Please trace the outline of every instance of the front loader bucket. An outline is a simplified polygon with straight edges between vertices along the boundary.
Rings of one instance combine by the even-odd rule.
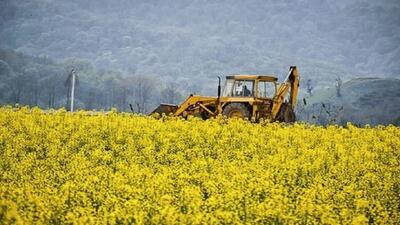
[[[152,111],[149,115],[156,113],[160,114],[165,113],[167,115],[169,115],[171,113],[175,113],[178,107],[177,105],[169,104],[160,104],[156,109]]]

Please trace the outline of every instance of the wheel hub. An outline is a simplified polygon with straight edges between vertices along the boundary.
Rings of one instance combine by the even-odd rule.
[[[244,118],[244,116],[241,111],[235,110],[236,111],[232,111],[229,115],[229,118]]]

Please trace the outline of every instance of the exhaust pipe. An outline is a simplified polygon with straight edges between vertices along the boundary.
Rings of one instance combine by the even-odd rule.
[[[221,94],[221,78],[222,77],[218,76],[218,96],[217,94],[218,98],[218,102],[219,102]]]

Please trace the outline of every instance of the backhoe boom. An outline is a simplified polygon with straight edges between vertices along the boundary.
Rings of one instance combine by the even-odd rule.
[[[288,100],[289,105],[293,111],[297,102],[298,89],[299,85],[299,75],[296,66],[291,66],[287,75],[283,83],[281,83],[276,94],[274,98],[274,103],[273,107],[272,112],[273,117],[276,117],[280,110],[282,105],[283,104],[288,93],[289,91],[290,93]]]

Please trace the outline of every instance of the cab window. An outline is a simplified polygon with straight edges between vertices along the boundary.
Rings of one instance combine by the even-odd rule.
[[[236,96],[247,97],[253,96],[253,87],[254,81],[238,80],[236,80],[233,87],[232,96]]]
[[[230,79],[226,80],[226,81],[222,96],[226,96],[229,97],[233,96],[233,92],[234,80]]]
[[[275,96],[276,90],[276,86],[274,82],[260,81],[258,83],[258,97],[263,98],[272,98]]]
[[[245,97],[254,96],[253,90],[254,85],[254,81],[244,80],[235,80],[231,79],[226,81],[225,88],[223,92],[223,96],[232,97]]]

